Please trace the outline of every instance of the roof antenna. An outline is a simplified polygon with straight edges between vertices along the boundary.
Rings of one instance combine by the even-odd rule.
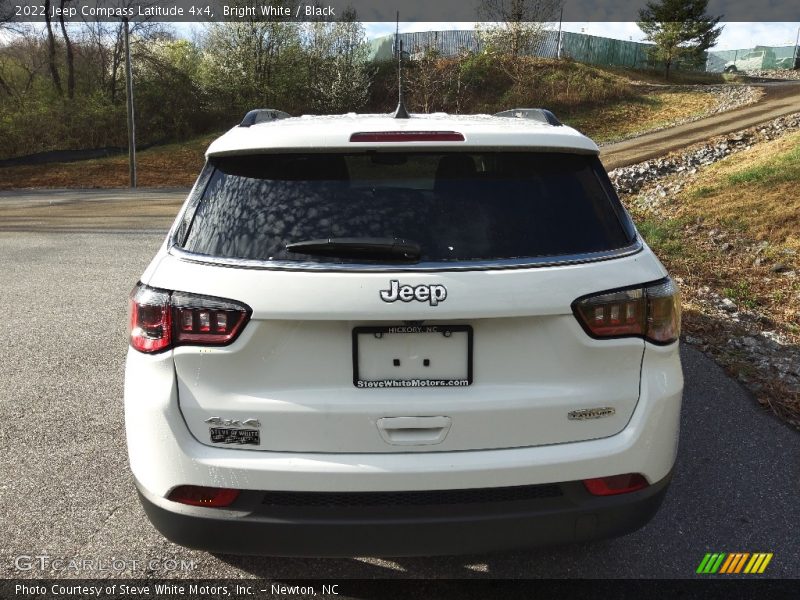
[[[399,11],[397,11],[397,18],[395,46],[398,56],[398,104],[393,117],[397,119],[408,119],[410,116],[404,104],[402,73],[402,43],[399,37]]]

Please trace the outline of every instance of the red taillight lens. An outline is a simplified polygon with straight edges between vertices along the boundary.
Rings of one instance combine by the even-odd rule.
[[[241,331],[249,318],[251,311],[246,305],[229,300],[153,288],[140,284],[133,289],[130,298],[129,330],[131,347],[144,353],[154,353],[180,345],[225,345],[234,341]]]
[[[640,474],[626,474],[592,479],[583,480],[584,485],[589,493],[596,496],[605,496],[629,493],[643,489],[649,485],[646,479]]]
[[[353,133],[350,138],[350,142],[424,142],[465,141],[464,135],[458,132],[448,131],[388,131],[384,132],[363,132]]]
[[[579,318],[594,337],[607,337],[643,335],[646,321],[646,306],[644,292],[640,289],[601,294],[580,300],[574,305]]]
[[[216,507],[226,507],[232,504],[238,496],[241,491],[233,489],[208,487],[200,486],[184,485],[174,488],[169,494],[168,499],[172,501],[193,506]]]
[[[228,344],[238,335],[248,316],[249,310],[241,304],[221,299],[176,292],[172,296],[173,313],[175,324],[175,339],[176,345],[188,343],[207,344]]]
[[[644,337],[651,342],[659,344],[668,344],[678,339],[680,332],[680,302],[677,288],[671,279],[639,288],[602,293],[577,300],[573,305],[573,309],[578,319],[592,337],[599,338],[627,337],[631,336]]]
[[[171,311],[169,303],[170,295],[168,291],[144,286],[140,284],[131,292],[129,299],[129,330],[131,347],[144,353],[154,353],[168,348],[171,344]]]

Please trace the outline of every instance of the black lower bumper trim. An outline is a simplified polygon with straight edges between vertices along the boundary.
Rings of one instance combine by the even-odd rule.
[[[311,507],[307,506],[279,507],[263,504],[265,492],[245,491],[231,508],[221,509],[186,506],[150,495],[137,484],[140,499],[149,519],[165,537],[183,546],[219,553],[288,556],[344,557],[355,556],[425,556],[481,553],[584,541],[620,536],[639,529],[655,515],[666,493],[672,474],[643,490],[615,496],[597,497],[590,495],[579,481],[559,484],[562,495],[530,499],[468,504],[392,507],[363,506]]]

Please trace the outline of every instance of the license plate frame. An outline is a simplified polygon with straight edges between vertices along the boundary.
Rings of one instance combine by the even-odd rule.
[[[217,444],[248,445],[260,445],[260,433],[258,429],[247,429],[216,427],[211,427],[209,430],[210,439],[212,443]]]
[[[359,389],[376,388],[453,387],[466,387],[473,384],[473,329],[471,325],[451,324],[437,325],[403,325],[365,326],[357,326],[352,329],[352,339],[353,385]],[[367,334],[378,334],[403,336],[412,335],[429,335],[435,333],[442,333],[446,338],[448,333],[466,333],[467,338],[466,361],[466,378],[441,378],[427,379],[417,378],[392,380],[399,382],[395,385],[376,385],[385,382],[386,378],[371,380],[361,378],[359,372],[359,336]]]

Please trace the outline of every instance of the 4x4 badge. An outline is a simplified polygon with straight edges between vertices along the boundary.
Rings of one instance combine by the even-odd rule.
[[[416,286],[406,285],[400,285],[399,281],[395,280],[391,280],[389,289],[380,291],[380,297],[384,302],[391,303],[400,300],[407,303],[412,301],[429,302],[431,306],[436,306],[447,298],[447,291],[444,285],[420,285]]]
[[[260,428],[260,421],[255,418],[250,418],[240,421],[237,419],[227,419],[215,416],[205,420],[206,423],[212,426],[235,427],[251,427]]]

